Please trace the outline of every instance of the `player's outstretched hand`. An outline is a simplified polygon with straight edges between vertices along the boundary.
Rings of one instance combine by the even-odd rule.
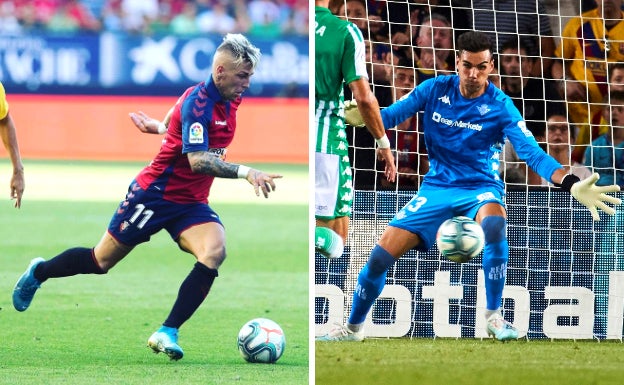
[[[594,173],[588,178],[573,184],[570,190],[572,196],[582,204],[588,208],[594,221],[599,221],[600,219],[597,210],[598,208],[610,215],[615,214],[615,209],[605,204],[607,202],[616,205],[621,204],[621,200],[615,197],[606,195],[606,193],[621,191],[619,185],[596,186],[596,182],[600,179],[598,173]]]
[[[249,183],[253,185],[256,195],[260,197],[260,190],[266,199],[268,198],[269,192],[275,191],[276,187],[274,179],[282,178],[282,175],[274,174],[268,174],[258,170],[250,169],[248,173],[246,178]]]
[[[345,120],[347,124],[357,127],[361,127],[365,125],[364,121],[358,109],[356,100],[349,100],[344,103],[345,109]]]
[[[139,111],[136,113],[132,112],[128,114],[134,124],[141,132],[153,134],[159,134],[158,127],[159,129],[160,121],[150,117],[143,112]]]

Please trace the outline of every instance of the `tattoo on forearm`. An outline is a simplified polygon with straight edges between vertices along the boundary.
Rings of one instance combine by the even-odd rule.
[[[212,175],[216,177],[227,178],[237,178],[238,166],[239,165],[226,162],[217,156],[207,152],[192,155],[191,162],[191,166],[194,172]]]

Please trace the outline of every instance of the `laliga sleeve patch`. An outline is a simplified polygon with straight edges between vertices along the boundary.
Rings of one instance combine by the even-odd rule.
[[[200,144],[204,142],[204,131],[202,126],[199,122],[195,122],[190,126],[189,131],[189,143],[192,144]]]

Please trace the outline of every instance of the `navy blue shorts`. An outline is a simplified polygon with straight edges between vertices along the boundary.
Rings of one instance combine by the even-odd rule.
[[[108,232],[118,241],[129,246],[135,246],[141,243],[149,241],[150,237],[162,229],[166,230],[176,242],[183,231],[195,225],[211,222],[222,224],[218,215],[211,209],[207,203],[199,203],[183,204],[167,201],[162,198],[162,193],[158,191],[143,190],[134,180],[129,187],[125,200],[121,202],[116,212],[109,223]]]

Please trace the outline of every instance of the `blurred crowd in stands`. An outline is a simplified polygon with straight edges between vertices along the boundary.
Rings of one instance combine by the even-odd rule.
[[[168,34],[183,36],[191,36],[203,33],[244,33],[250,36],[272,37],[288,35],[308,36],[309,19],[309,0],[0,0],[0,34],[22,34],[34,31],[64,34],[106,31],[132,33],[147,35]]]

